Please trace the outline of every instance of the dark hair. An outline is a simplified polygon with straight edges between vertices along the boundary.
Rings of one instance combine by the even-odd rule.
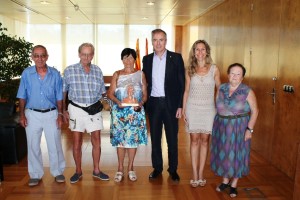
[[[135,61],[137,56],[137,55],[135,50],[130,48],[126,48],[122,50],[121,55],[121,60],[123,60],[123,57],[126,56],[132,55]]]
[[[46,47],[42,45],[37,45],[33,47],[31,54],[33,55],[34,51],[36,50],[34,49],[40,48],[44,49],[46,53],[47,57],[48,55],[48,53]]]
[[[246,69],[245,68],[242,64],[238,63],[234,63],[230,65],[229,66],[227,70],[227,74],[229,74],[231,69],[231,68],[236,67],[236,66],[241,68],[243,72],[243,77],[244,77],[246,73]]]
[[[165,31],[161,29],[154,29],[152,32],[152,39],[154,35],[154,34],[158,33],[162,33],[166,36],[164,37],[167,38],[167,35]]]

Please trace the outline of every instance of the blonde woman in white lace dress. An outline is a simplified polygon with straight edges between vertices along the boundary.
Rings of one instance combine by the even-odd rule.
[[[197,40],[193,45],[190,51],[189,62],[186,72],[186,82],[183,103],[183,114],[186,126],[186,132],[190,134],[190,153],[193,172],[192,178],[190,182],[191,187],[205,186],[206,182],[203,173],[207,155],[210,135],[211,135],[214,117],[216,112],[215,109],[215,100],[214,96],[215,92],[215,86],[217,89],[220,85],[220,72],[216,65],[212,64],[212,60],[210,54],[210,47],[205,40]]]

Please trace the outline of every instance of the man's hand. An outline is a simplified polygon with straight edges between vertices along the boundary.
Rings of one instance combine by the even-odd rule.
[[[64,123],[68,123],[69,121],[69,115],[68,111],[63,111],[63,121]]]
[[[62,114],[58,114],[57,121],[57,125],[59,129],[62,127],[63,122],[64,118],[63,120],[64,116]]]
[[[176,114],[176,118],[181,118],[182,114],[182,108],[178,108]]]
[[[24,114],[20,115],[20,117],[19,122],[22,127],[26,128],[27,124],[27,119],[25,115],[26,114]]]

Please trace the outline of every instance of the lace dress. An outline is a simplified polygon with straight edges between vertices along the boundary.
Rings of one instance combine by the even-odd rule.
[[[202,133],[211,134],[212,130],[213,122],[216,111],[215,110],[214,96],[215,90],[215,85],[214,74],[216,66],[212,64],[209,71],[206,75],[199,75],[195,73],[191,78],[190,83],[190,88],[186,106],[186,114],[188,123],[186,126],[186,131],[189,133]]]
[[[147,145],[147,132],[145,112],[143,107],[140,112],[134,111],[134,107],[130,106],[120,108],[117,104],[113,104],[111,112],[110,135],[110,141],[112,146],[119,147],[132,148],[136,148],[140,145]],[[129,92],[138,103],[142,100],[142,71],[138,71],[134,73],[127,75],[119,75],[117,83],[117,87],[115,91],[115,95],[121,102],[125,99],[129,97]],[[130,87],[130,93],[128,89],[129,89]],[[133,93],[131,92],[133,88]]]

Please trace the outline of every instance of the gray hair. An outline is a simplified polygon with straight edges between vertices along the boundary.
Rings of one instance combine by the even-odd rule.
[[[48,55],[48,53],[46,47],[42,45],[37,45],[33,47],[31,54],[33,55],[34,51],[38,48],[43,48],[45,50],[47,57]]]
[[[92,48],[92,52],[94,55],[94,51],[95,49],[93,45],[94,44],[88,43],[84,43],[80,45],[78,49],[78,53],[81,53],[82,48],[85,47],[91,47]]]

